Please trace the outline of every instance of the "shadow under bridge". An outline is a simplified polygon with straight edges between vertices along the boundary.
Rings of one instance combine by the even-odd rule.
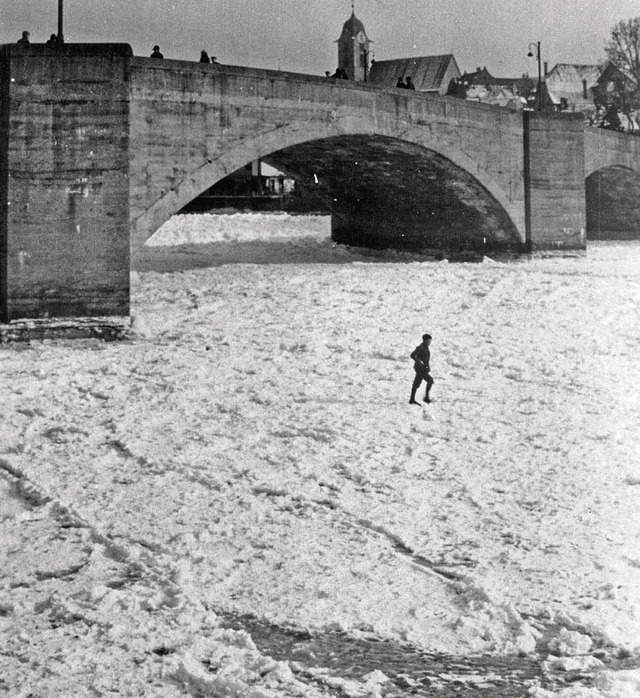
[[[263,161],[293,177],[305,197],[313,197],[332,213],[332,238],[340,243],[373,248],[388,247],[422,252],[456,250],[490,251],[495,249],[521,251],[523,243],[513,222],[496,198],[468,172],[440,154],[417,144],[385,136],[364,134],[329,137],[293,145],[264,156]]]

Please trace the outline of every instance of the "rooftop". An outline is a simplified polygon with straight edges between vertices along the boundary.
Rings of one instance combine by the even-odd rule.
[[[441,55],[405,58],[372,62],[368,81],[373,84],[392,86],[396,84],[399,78],[411,77],[417,90],[427,91],[432,90],[439,90],[450,66],[452,66],[455,74],[460,75],[458,67],[453,54],[445,54]]]

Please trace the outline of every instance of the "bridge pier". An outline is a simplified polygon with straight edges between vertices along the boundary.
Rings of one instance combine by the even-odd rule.
[[[22,318],[127,316],[129,312],[129,99],[128,69],[132,49],[126,45],[64,45],[53,48],[35,44],[23,50],[13,45],[0,47],[0,323]]]
[[[535,112],[523,112],[525,211],[525,224],[527,247],[529,252],[581,250],[586,250],[585,154],[584,149],[584,126],[582,114],[550,114]]]

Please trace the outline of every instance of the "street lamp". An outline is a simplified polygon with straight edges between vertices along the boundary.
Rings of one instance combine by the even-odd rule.
[[[531,58],[535,56],[537,60],[538,66],[537,100],[538,102],[538,111],[542,111],[542,103],[541,84],[542,80],[541,59],[541,41],[530,43],[528,47],[529,49],[527,56]],[[534,49],[536,53],[534,55]]]
[[[63,28],[63,0],[58,0],[58,22],[57,39],[58,43],[62,43],[64,41]]]

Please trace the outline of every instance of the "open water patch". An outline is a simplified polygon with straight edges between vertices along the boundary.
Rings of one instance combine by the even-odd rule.
[[[384,698],[398,698],[402,696],[422,696],[430,698],[458,698],[467,696],[477,698],[524,698],[531,695],[530,689],[537,687],[551,691],[557,691],[569,686],[592,687],[593,673],[579,671],[556,673],[545,672],[542,657],[509,655],[505,656],[482,655],[474,656],[452,655],[426,652],[412,645],[368,637],[353,637],[342,631],[311,631],[282,627],[250,615],[242,615],[217,611],[222,627],[247,631],[260,651],[278,661],[288,661],[296,677],[301,680],[321,684],[333,695],[343,695],[339,680],[363,681],[374,672],[381,672],[389,679],[379,688]]]

